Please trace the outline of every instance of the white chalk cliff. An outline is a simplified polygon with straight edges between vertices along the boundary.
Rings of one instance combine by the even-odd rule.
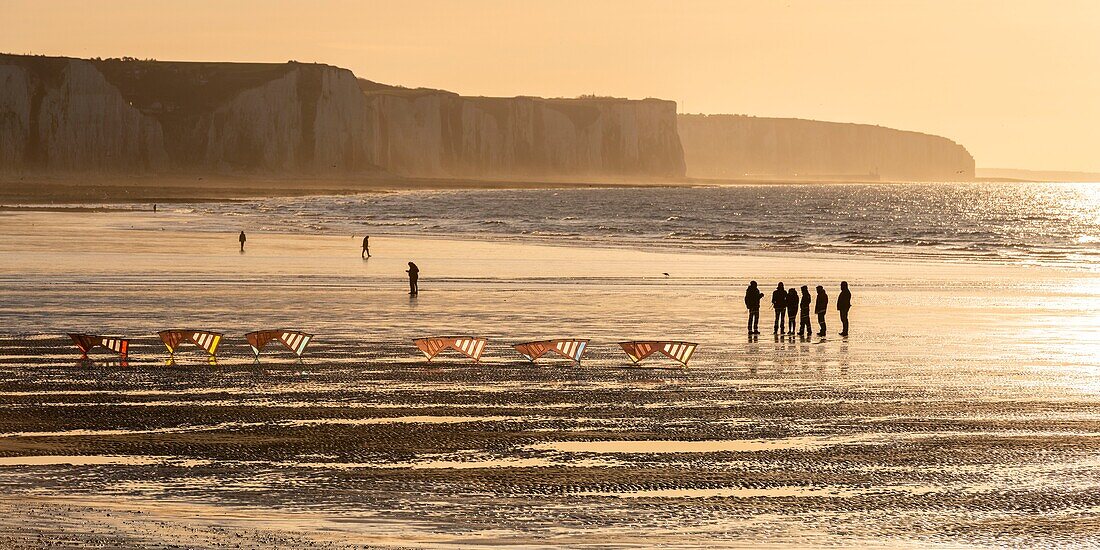
[[[323,65],[293,63],[279,64],[181,63],[128,60],[86,60],[29,56],[0,56],[0,171],[10,172],[201,173],[251,173],[319,175],[379,172],[426,177],[546,177],[582,175],[679,177],[685,172],[676,125],[674,102],[607,99],[547,100],[535,98],[465,98],[445,91],[390,88],[364,90],[351,71]]]
[[[93,65],[82,60],[51,59],[42,74],[35,74],[27,68],[12,64],[0,64],[0,170],[13,170],[33,167],[54,172],[75,172],[89,170],[130,172],[162,169],[168,164],[160,124],[130,105]]]
[[[375,163],[397,173],[418,176],[537,176],[549,174],[681,176],[685,169],[676,125],[675,102],[656,100],[631,101],[611,98],[569,99],[463,97],[443,91],[380,90],[367,93],[372,148],[371,155]]]

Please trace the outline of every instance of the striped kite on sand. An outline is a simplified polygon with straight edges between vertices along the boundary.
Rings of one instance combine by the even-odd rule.
[[[631,341],[618,343],[630,358],[635,365],[654,353],[659,352],[673,359],[686,367],[698,344],[689,342],[667,341]]]
[[[253,352],[257,358],[267,343],[276,339],[300,359],[314,335],[299,331],[285,330],[265,330],[247,333],[245,336]]]
[[[189,330],[168,330],[157,333],[169,352],[173,355],[180,344],[187,342],[193,343],[206,351],[212,357],[216,356],[216,352],[222,338],[222,334],[218,332]]]
[[[513,346],[521,355],[533,363],[547,353],[552,351],[579,364],[587,347],[589,340],[585,339],[555,339],[517,344]]]
[[[426,357],[429,362],[440,353],[448,349],[453,349],[474,360],[475,363],[480,361],[481,356],[487,343],[487,339],[475,337],[433,337],[414,340],[415,345]]]
[[[128,354],[129,340],[124,338],[109,337],[97,335],[69,333],[69,336],[82,353],[82,359],[87,359],[89,351],[96,347],[102,347],[108,350],[118,353],[122,359],[128,358]]]

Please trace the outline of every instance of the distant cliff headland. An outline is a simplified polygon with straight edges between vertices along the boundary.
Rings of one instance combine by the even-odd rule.
[[[377,173],[422,177],[644,176],[678,178],[684,175],[683,155],[676,129],[676,104],[670,101],[605,98],[552,99],[463,97],[439,90],[412,90],[359,81],[349,70],[314,63],[259,64],[162,62],[125,59],[98,60],[0,55],[0,171],[50,172],[285,174],[318,175]]]
[[[976,161],[963,146],[943,137],[870,125],[783,118],[767,118],[738,115],[685,115],[679,115],[679,128],[689,177],[727,179],[782,178],[817,180],[848,179],[911,181],[956,181],[974,179]]]
[[[0,174],[65,177],[69,175],[213,175],[307,178],[311,179],[371,177],[549,180],[643,179],[665,181],[693,178],[748,179],[762,177],[924,180],[973,178],[974,162],[964,148],[945,138],[872,126],[725,115],[677,115],[674,101],[585,97],[570,99],[468,97],[441,90],[401,88],[359,79],[348,70],[326,65],[291,62],[276,64],[174,62],[128,59],[83,59],[37,56],[0,55]]]

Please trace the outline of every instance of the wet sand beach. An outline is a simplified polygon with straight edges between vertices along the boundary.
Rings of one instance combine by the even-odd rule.
[[[469,546],[904,547],[1071,546],[1100,545],[1095,509],[1100,503],[1100,382],[1096,371],[1100,350],[1100,277],[1081,271],[847,256],[650,251],[494,240],[371,236],[372,259],[359,259],[360,235],[250,233],[245,253],[237,251],[236,232],[194,231],[195,218],[180,214],[6,211],[0,219],[0,547],[78,546],[239,547]],[[759,338],[745,335],[744,287],[753,278],[767,294],[776,282],[826,286],[834,303],[841,279],[849,281],[854,293],[851,336],[841,339],[839,316],[830,309],[827,338],[772,337],[770,311],[763,311]],[[615,342],[650,337],[697,341],[701,346],[688,369],[660,359],[634,369]],[[414,337],[448,334],[485,336],[491,340],[481,365],[447,354],[428,365],[411,344]],[[555,358],[530,365],[509,344],[551,337],[591,338],[590,351],[580,367]],[[243,333],[282,326],[317,334],[302,362],[275,346],[254,362]],[[200,328],[226,332],[216,364],[192,347],[178,353],[172,365],[155,332],[167,328]],[[77,331],[124,335],[134,339],[126,367],[101,352],[85,364],[64,334]],[[410,299],[403,273],[408,260],[421,266],[420,295]]]

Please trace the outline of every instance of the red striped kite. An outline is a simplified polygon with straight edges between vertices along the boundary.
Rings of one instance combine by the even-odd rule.
[[[438,354],[448,349],[454,349],[478,363],[488,339],[473,337],[435,337],[414,340],[416,347],[425,355],[429,362]]]
[[[258,358],[261,350],[265,347],[267,343],[273,340],[277,340],[298,357],[301,358],[313,335],[298,331],[284,330],[267,330],[247,333],[245,336],[254,354]]]
[[[179,345],[186,342],[192,343],[203,349],[212,357],[215,357],[217,348],[222,338],[222,334],[217,332],[205,331],[179,330],[168,330],[157,333],[171,354],[174,354]]]
[[[552,340],[539,341],[517,344],[513,346],[520,354],[533,363],[547,353],[552,351],[579,364],[587,347],[589,340],[585,339],[558,339]]]
[[[686,367],[698,344],[688,342],[666,341],[631,341],[618,343],[630,358],[635,365],[654,353],[659,352],[675,360]]]
[[[128,354],[129,340],[124,338],[107,337],[96,335],[70,333],[69,336],[82,353],[82,359],[88,359],[88,354],[94,347],[102,347],[108,350],[118,353],[122,359],[128,359]]]

